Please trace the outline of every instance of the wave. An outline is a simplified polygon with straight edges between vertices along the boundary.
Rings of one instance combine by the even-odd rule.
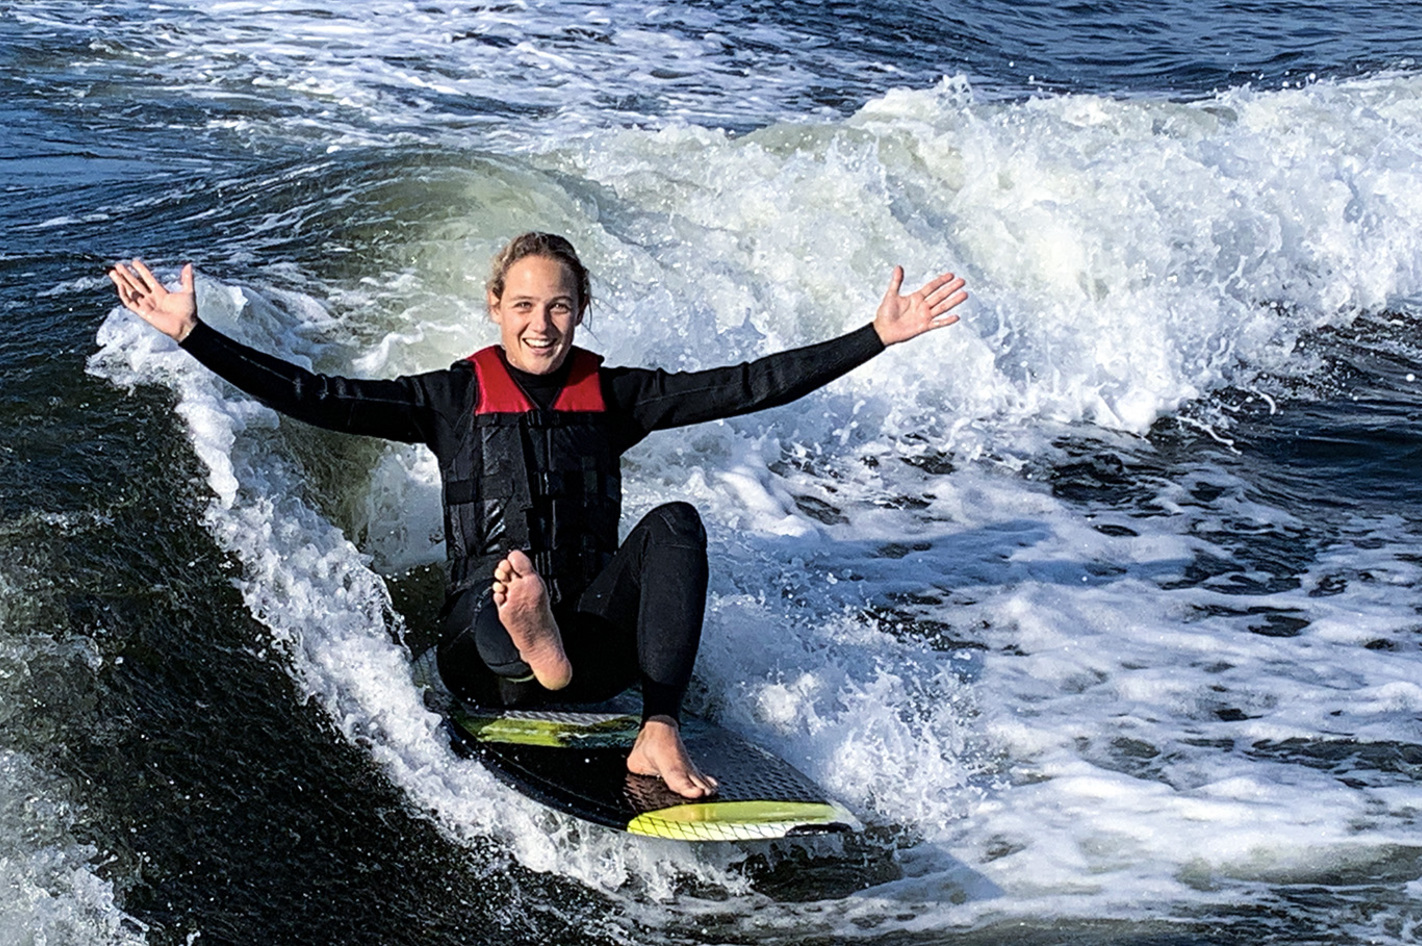
[[[1309,369],[1293,360],[1301,333],[1414,302],[1422,275],[1422,245],[1415,228],[1422,129],[1422,78],[1397,75],[1271,92],[1238,89],[1192,104],[1063,95],[1015,104],[978,104],[965,81],[947,81],[931,92],[892,92],[841,123],[776,125],[743,137],[700,128],[616,133],[540,156],[568,183],[587,218],[576,223],[611,279],[610,306],[621,320],[604,345],[616,359],[686,363],[684,338],[695,337],[698,363],[743,357],[839,331],[868,318],[892,264],[903,263],[917,280],[946,267],[965,275],[974,294],[960,326],[891,353],[843,383],[889,436],[926,435],[947,450],[964,450],[975,438],[964,427],[1020,428],[1041,422],[1086,422],[1141,433],[1161,414],[1226,385],[1248,385],[1259,373]]]
[[[1231,484],[1211,509],[1181,500],[1175,484],[1148,484],[1178,516],[1099,529],[1027,478],[1001,477],[990,460],[1027,466],[1063,424],[1087,424],[1128,438],[1210,392],[1312,367],[1297,339],[1316,328],[1415,303],[1422,271],[1417,216],[1422,77],[1391,75],[1270,92],[1239,88],[1195,104],[1065,95],[1016,103],[979,102],[965,81],[883,96],[844,121],[780,123],[742,136],[694,126],[604,131],[495,161],[484,152],[387,150],[329,155],[307,200],[340,204],[340,261],[289,263],[266,282],[202,275],[203,317],[266,350],[331,371],[377,376],[440,367],[493,337],[479,314],[482,262],[514,223],[570,234],[595,273],[591,344],[615,362],[689,368],[736,361],[844,331],[866,322],[896,262],[916,281],[949,266],[967,276],[974,294],[960,324],[894,350],[792,407],[653,437],[626,461],[629,516],[674,494],[706,512],[716,562],[694,705],[788,756],[880,828],[919,842],[909,880],[844,907],[848,917],[934,886],[943,904],[982,889],[947,852],[964,851],[1018,896],[1051,914],[1086,872],[1108,872],[1121,883],[1078,909],[1122,915],[1166,887],[1181,905],[1208,902],[1211,878],[1308,877],[1307,862],[1381,864],[1407,845],[1395,819],[1358,834],[1351,825],[1371,801],[1362,791],[1329,809],[1310,802],[1324,778],[1196,745],[1196,733],[1245,715],[1256,740],[1283,743],[1349,723],[1379,739],[1400,739],[1395,709],[1415,710],[1417,689],[1395,679],[1343,629],[1348,607],[1377,604],[1367,585],[1319,604],[1302,585],[1246,605],[1311,614],[1322,629],[1315,645],[1349,669],[1327,685],[1365,696],[1342,723],[1285,709],[1322,687],[1265,636],[1229,648],[1234,676],[1204,657],[1259,611],[1225,612],[1219,589],[1174,590],[1193,557],[1219,552],[1200,524],[1223,509],[1263,528],[1293,524]],[[437,474],[417,448],[337,446],[236,395],[126,313],[111,313],[89,369],[117,384],[167,383],[210,476],[209,532],[244,565],[239,587],[249,608],[289,652],[292,673],[335,723],[456,838],[495,837],[526,865],[655,900],[673,895],[687,875],[730,886],[724,862],[551,819],[445,748],[411,681],[389,588],[405,570],[440,559]],[[1254,818],[1267,795],[1269,825],[1213,847],[1198,831]],[[1175,752],[1145,774],[1131,770],[1132,739]],[[233,224],[234,252],[272,236]],[[379,185],[349,169],[384,163]],[[1123,698],[1140,701],[1140,718],[1119,719]],[[1189,836],[1188,857],[1158,839]],[[1304,566],[1321,583],[1330,563]]]
[[[62,943],[77,946],[142,946],[146,941],[144,926],[120,908],[114,882],[105,869],[114,861],[84,839],[87,812],[78,782],[18,747],[24,739],[45,739],[30,730],[28,712],[35,705],[63,705],[102,662],[94,642],[87,639],[56,640],[32,628],[35,607],[8,569],[0,573],[0,719],[25,734],[0,747],[0,890],[0,940],[24,946]],[[47,522],[25,524],[52,529],[63,526],[63,517],[54,516]]]

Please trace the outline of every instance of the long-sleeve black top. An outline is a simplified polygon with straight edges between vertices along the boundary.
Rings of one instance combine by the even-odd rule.
[[[199,322],[181,345],[201,363],[254,398],[286,415],[328,429],[429,446],[446,471],[461,440],[458,432],[471,422],[478,395],[476,376],[471,363],[462,360],[447,368],[388,380],[361,380],[318,374],[250,348]],[[645,368],[603,367],[601,386],[619,456],[654,430],[739,415],[788,403],[826,384],[878,354],[884,348],[871,324],[832,340],[767,356],[752,362],[694,372],[670,372]],[[510,369],[537,402],[562,386],[565,370],[541,378]]]

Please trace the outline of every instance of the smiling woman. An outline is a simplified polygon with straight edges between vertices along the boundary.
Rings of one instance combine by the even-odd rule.
[[[496,258],[488,289],[488,305],[491,316],[500,328],[500,340],[508,363],[530,374],[544,375],[559,369],[572,347],[575,328],[580,325],[590,301],[590,277],[571,244],[560,236],[530,232],[514,239]]]
[[[941,274],[910,295],[899,295],[904,271],[896,266],[872,324],[831,341],[734,366],[690,373],[603,367],[601,357],[573,346],[575,333],[590,299],[588,275],[570,242],[552,234],[526,233],[512,240],[496,258],[487,301],[502,341],[442,370],[383,382],[319,376],[236,343],[199,321],[192,267],[183,267],[178,292],[168,292],[141,262],[110,272],[123,303],[229,381],[283,413],[330,429],[428,445],[439,460],[443,484],[449,580],[438,654],[439,675],[456,695],[482,705],[521,706],[548,701],[598,703],[640,682],[643,699],[642,726],[626,763],[630,772],[661,778],[677,794],[696,799],[716,793],[717,781],[699,770],[679,736],[679,715],[700,643],[708,578],[706,535],[696,509],[681,501],[651,509],[620,544],[621,454],[655,430],[729,417],[783,404],[823,386],[891,345],[958,321],[951,311],[967,299],[962,278]]]

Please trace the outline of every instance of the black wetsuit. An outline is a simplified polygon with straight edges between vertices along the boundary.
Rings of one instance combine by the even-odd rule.
[[[705,535],[694,509],[685,503],[671,503],[653,510],[629,533],[611,564],[584,589],[576,589],[555,611],[574,672],[573,683],[556,696],[570,702],[598,701],[641,680],[645,715],[677,716],[698,646],[706,586]],[[245,346],[199,321],[182,346],[215,373],[279,412],[324,428],[429,446],[444,472],[452,467],[479,398],[473,366],[463,360],[446,369],[387,380],[360,380],[320,375]],[[828,383],[884,349],[871,325],[838,338],[738,365],[697,372],[672,373],[642,368],[602,367],[599,382],[618,456],[655,430],[728,417],[785,404]],[[528,672],[498,621],[487,590],[493,576],[465,576],[467,563],[452,559],[440,650],[440,674],[456,693],[479,702],[520,702],[543,695],[536,684],[510,682]],[[546,409],[566,381],[567,367],[544,377],[509,369],[534,403]]]

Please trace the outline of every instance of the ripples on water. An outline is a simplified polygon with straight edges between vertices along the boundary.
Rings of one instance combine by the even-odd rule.
[[[182,142],[202,155],[210,135],[219,155],[230,149],[402,136],[477,141],[502,148],[527,146],[526,128],[538,139],[610,125],[684,121],[746,132],[779,117],[845,114],[890,88],[925,88],[945,75],[966,74],[982,95],[1011,97],[1057,91],[1198,96],[1246,83],[1269,88],[1411,66],[1422,51],[1422,27],[1410,2],[1266,4],[1225,2],[997,3],[986,2],[861,4],[801,2],[641,6],[558,2],[467,4],[441,1],[414,6],[391,2],[365,3],[357,13],[294,3],[154,4],[4,4],[11,43],[5,80],[16,115],[12,141],[70,145],[112,160],[171,125],[204,127],[208,133]],[[279,139],[248,138],[255,125],[280,123]],[[86,133],[76,141],[65,130],[64,114],[79,116]]]

